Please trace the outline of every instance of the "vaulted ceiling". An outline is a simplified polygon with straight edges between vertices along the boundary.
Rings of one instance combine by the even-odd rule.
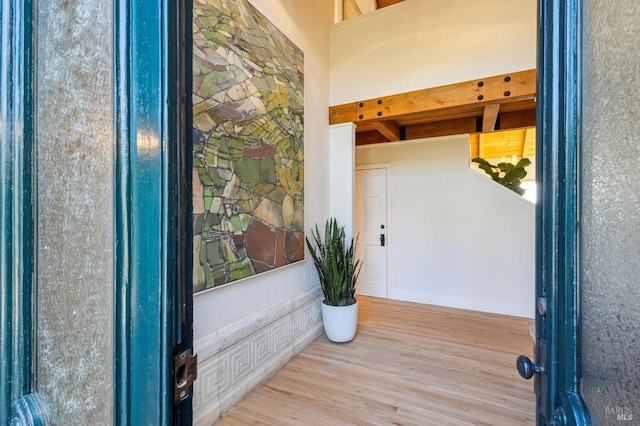
[[[356,124],[356,145],[402,142],[408,140],[467,133],[470,134],[470,157],[494,158],[530,157],[535,155],[536,93],[536,70],[531,70],[483,78],[475,80],[370,99],[365,99],[341,105],[330,106],[330,124],[352,122]],[[344,20],[375,10],[399,3],[405,0],[343,0]]]

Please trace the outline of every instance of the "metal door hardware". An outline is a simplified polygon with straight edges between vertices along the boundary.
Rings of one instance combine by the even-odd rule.
[[[174,356],[174,403],[177,403],[187,398],[191,395],[191,386],[197,377],[197,354],[193,355],[191,349],[183,351]]]
[[[535,373],[544,374],[544,366],[541,364],[536,364],[531,361],[527,356],[522,355],[517,358],[516,366],[519,373],[524,379],[530,379]]]
[[[539,314],[543,317],[545,317],[547,312],[546,299],[546,297],[539,297],[537,300],[537,310]]]

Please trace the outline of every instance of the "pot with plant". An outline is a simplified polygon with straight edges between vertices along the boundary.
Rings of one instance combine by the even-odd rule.
[[[314,245],[307,237],[306,242],[318,273],[324,298],[321,306],[324,330],[328,339],[334,342],[347,342],[352,340],[356,333],[358,314],[358,305],[355,295],[355,286],[361,266],[361,261],[355,258],[355,243],[353,237],[348,241],[345,234],[344,226],[340,226],[335,218],[331,218],[326,221],[324,232],[324,239],[316,225],[312,233]]]

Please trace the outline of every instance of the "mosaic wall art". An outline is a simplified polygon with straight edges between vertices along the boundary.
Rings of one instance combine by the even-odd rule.
[[[304,258],[303,70],[303,53],[246,0],[194,0],[193,5],[193,175],[194,271],[194,292],[219,286],[299,261]]]

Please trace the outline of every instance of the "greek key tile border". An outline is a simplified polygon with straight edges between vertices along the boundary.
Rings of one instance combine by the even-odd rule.
[[[198,378],[194,384],[194,400],[193,405],[195,425],[209,425],[228,412],[250,392],[272,375],[322,333],[322,325],[320,307],[322,296],[317,289],[262,310],[241,321],[195,341],[195,348],[199,358]]]

